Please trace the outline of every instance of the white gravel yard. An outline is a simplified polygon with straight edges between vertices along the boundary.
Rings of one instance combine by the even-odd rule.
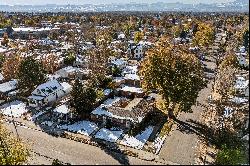
[[[20,117],[25,113],[29,111],[28,110],[26,107],[26,104],[21,101],[17,100],[16,100],[14,101],[13,101],[9,103],[7,103],[0,107],[1,110],[0,111],[1,113],[2,111],[3,115],[9,116]]]
[[[145,143],[146,143],[152,132],[154,127],[152,126],[148,126],[144,131],[134,137],[132,136],[130,136],[126,134],[120,143],[120,144],[132,147],[138,149],[142,149]]]
[[[95,123],[88,121],[80,121],[73,124],[69,125],[64,125],[58,126],[58,128],[66,130],[77,133],[82,134],[88,136],[94,131],[97,129],[98,129],[98,127]]]
[[[123,132],[123,130],[119,129],[112,128],[110,129],[103,128],[101,129],[96,133],[95,138],[97,138],[111,142],[116,142]]]

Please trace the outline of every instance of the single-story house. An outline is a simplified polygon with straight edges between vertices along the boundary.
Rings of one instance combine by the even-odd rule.
[[[121,58],[117,58],[113,57],[109,59],[109,63],[112,65],[114,65],[118,67],[120,69],[124,69],[128,64],[129,63],[125,60]]]
[[[72,86],[65,82],[61,83],[54,79],[40,85],[32,92],[31,96],[28,97],[29,102],[29,106],[34,107],[40,107],[45,106],[51,104],[57,100],[58,99],[69,94],[72,89]]]
[[[122,128],[129,128],[133,126],[135,126],[142,122],[149,112],[153,111],[154,107],[153,106],[153,101],[155,101],[151,98],[146,99],[142,98],[135,98],[132,100],[126,98],[120,97],[113,97],[115,98],[110,98],[108,99],[102,104],[91,112],[91,119],[100,123],[106,124],[108,123],[113,126],[118,126]]]
[[[60,75],[54,74],[48,74],[45,76],[49,79],[47,80],[54,80],[54,79],[58,80],[62,77]]]
[[[243,53],[246,51],[245,47],[243,46],[239,48],[240,52]]]
[[[135,65],[132,66],[129,65],[125,67],[122,71],[122,75],[125,76],[127,74],[136,74],[138,71],[138,67],[139,66]]]
[[[45,45],[43,46],[48,45],[53,45],[54,43],[55,42],[47,38],[40,40],[37,42],[41,45]]]
[[[2,46],[0,46],[0,53],[4,53],[8,51],[8,49]],[[0,42],[1,42],[1,41],[0,40]]]
[[[122,34],[119,34],[117,38],[121,40],[125,39],[125,34],[121,33]]]
[[[126,74],[124,78],[125,80],[125,84],[128,85],[138,87],[140,86],[140,77],[136,74]]]
[[[76,59],[73,63],[73,66],[84,68],[86,68],[88,64],[88,59],[87,59],[84,57],[80,55],[78,55],[77,54]]]
[[[62,78],[71,79],[80,78],[78,79],[83,79],[87,77],[88,77],[89,71],[90,70],[83,70],[83,69],[71,66],[66,66],[68,67],[65,67],[55,72],[55,74],[60,76]]]
[[[30,37],[28,36],[32,36],[38,38],[42,37],[46,38],[51,30],[52,29],[47,27],[45,28],[41,28],[25,27],[20,27],[16,28],[12,28],[13,30],[13,31],[10,36],[15,38],[19,38],[26,39]]]
[[[140,88],[132,86],[123,85],[121,88],[117,89],[121,95],[122,96],[130,98],[139,97],[144,97],[145,95],[145,93],[142,88]]]

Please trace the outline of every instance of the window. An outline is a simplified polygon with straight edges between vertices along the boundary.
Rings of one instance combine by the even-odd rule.
[[[51,88],[54,90],[58,89],[57,88],[56,86]]]
[[[54,92],[50,89],[47,89],[48,94],[49,93],[50,93]]]
[[[37,103],[33,100],[30,100],[30,104],[35,104]]]

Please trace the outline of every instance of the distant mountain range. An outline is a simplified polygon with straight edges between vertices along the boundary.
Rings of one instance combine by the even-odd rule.
[[[118,11],[171,11],[175,11],[198,12],[249,12],[249,0],[235,0],[234,2],[224,3],[202,4],[204,3],[196,4],[186,4],[178,2],[176,3],[172,3],[158,2],[150,4],[144,3],[139,3],[117,4],[110,4],[94,5],[90,4],[82,5],[58,5],[54,4],[40,5],[0,5],[0,11],[15,12],[95,12]]]

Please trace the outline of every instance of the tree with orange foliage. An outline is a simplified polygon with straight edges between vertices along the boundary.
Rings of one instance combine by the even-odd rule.
[[[22,60],[20,56],[16,55],[13,55],[5,59],[4,63],[2,65],[2,73],[5,79],[8,80],[17,78],[17,76],[18,70]]]
[[[54,54],[50,54],[48,55],[44,57],[43,57],[41,61],[44,68],[48,73],[53,73],[58,69],[59,65],[59,57]]]
[[[6,34],[5,32],[3,36],[3,42],[2,40],[1,45],[6,46],[8,46],[9,41],[8,36],[7,32]]]

